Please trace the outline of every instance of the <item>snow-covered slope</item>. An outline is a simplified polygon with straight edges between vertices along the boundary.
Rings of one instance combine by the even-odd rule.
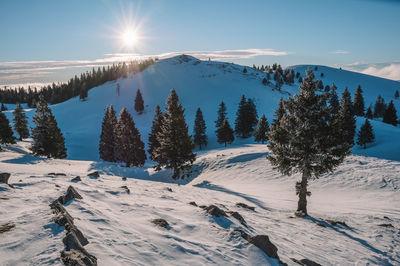
[[[27,154],[26,143],[19,143],[26,147],[14,146],[12,151],[3,152],[0,161],[0,169],[7,169],[12,175],[10,181],[16,188],[12,189],[0,182],[0,225],[13,221],[15,227],[11,231],[0,234],[0,265],[60,265],[59,252],[64,249],[62,241],[66,231],[54,223],[49,203],[65,192],[69,185],[73,185],[84,199],[71,201],[65,208],[75,219],[75,223],[90,242],[85,248],[98,259],[100,265],[276,265],[276,261],[269,258],[259,249],[246,242],[234,229],[241,229],[251,235],[266,234],[277,247],[281,260],[291,265],[296,265],[290,258],[300,259],[307,258],[324,265],[400,265],[400,208],[399,179],[400,163],[380,159],[351,155],[335,173],[310,182],[309,212],[311,217],[305,219],[292,217],[297,203],[294,186],[297,176],[288,177],[278,174],[265,159],[268,151],[265,145],[245,145],[241,147],[209,151],[200,155],[193,166],[194,174],[189,180],[172,181],[168,170],[155,173],[152,169],[119,167],[113,164],[84,161],[55,160],[33,157]],[[200,208],[190,205],[191,200],[200,205],[216,204],[225,211],[238,211],[247,223],[248,229],[231,216],[217,218],[210,215]],[[150,222],[156,218],[164,218],[170,225],[170,229],[158,228]],[[94,169],[99,170],[101,175],[97,180],[85,175]],[[344,222],[349,226],[332,226],[327,223],[327,219]],[[239,202],[255,207],[255,212],[235,205]],[[78,174],[83,181],[75,183],[70,180]],[[52,176],[50,172],[65,173],[66,176]],[[131,190],[129,195],[124,188],[123,184]],[[382,224],[390,224],[394,227],[383,227]],[[125,181],[120,177],[129,177]]]
[[[158,61],[144,71],[116,81],[107,83],[91,90],[87,101],[81,103],[77,97],[51,107],[62,131],[66,139],[69,159],[82,160],[98,160],[98,144],[104,110],[107,105],[113,104],[118,113],[124,106],[133,114],[134,120],[146,144],[156,104],[165,107],[165,101],[172,87],[176,90],[185,109],[186,121],[192,132],[196,108],[201,107],[207,126],[209,141],[208,149],[222,147],[216,142],[214,122],[216,119],[218,106],[221,101],[226,102],[229,121],[233,127],[239,101],[242,94],[255,99],[259,115],[265,113],[270,122],[281,96],[285,98],[298,92],[298,82],[291,86],[284,85],[281,92],[273,89],[273,85],[265,86],[261,83],[266,73],[247,67],[247,73],[243,73],[243,67],[235,64],[210,61],[202,61],[190,56],[184,55]],[[382,95],[386,101],[393,99],[395,90],[400,88],[400,82],[393,81],[329,67],[319,66],[315,76],[320,79],[320,72],[324,73],[323,81],[325,85],[331,85],[333,81],[339,88],[340,94],[347,84],[353,95],[358,83],[362,86],[367,106],[375,101],[378,94]],[[395,136],[400,134],[399,128],[394,128],[375,121],[373,125],[377,136],[377,141],[373,148],[363,150],[356,147],[352,150],[357,154],[365,154],[387,159],[400,160],[400,142]],[[140,115],[136,114],[133,107],[137,89],[141,89],[146,106],[144,114]],[[297,66],[292,67],[304,77],[306,69],[310,66]],[[253,139],[236,140],[233,145],[240,145],[244,143],[253,143]],[[117,82],[121,87],[121,96],[117,95],[116,90]],[[396,109],[400,110],[400,100],[395,100]],[[35,110],[31,110],[27,115],[31,118]],[[7,112],[10,119],[12,112]],[[358,126],[362,123],[360,119]]]

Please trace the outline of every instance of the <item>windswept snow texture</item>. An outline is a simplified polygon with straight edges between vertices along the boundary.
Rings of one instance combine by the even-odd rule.
[[[163,108],[172,87],[176,90],[185,110],[186,119],[191,133],[193,129],[195,114],[198,107],[202,109],[207,126],[207,132],[209,139],[209,148],[218,148],[222,146],[216,142],[215,129],[215,123],[219,102],[224,101],[227,107],[229,122],[233,127],[239,101],[242,94],[249,98],[254,98],[259,116],[264,112],[269,122],[272,121],[274,112],[281,97],[285,98],[298,92],[299,82],[291,86],[284,85],[281,92],[274,90],[274,80],[270,86],[263,86],[262,81],[266,74],[246,66],[248,73],[243,73],[243,66],[228,63],[209,61],[202,61],[190,56],[183,55],[159,61],[140,73],[132,74],[126,79],[122,79],[104,84],[89,91],[88,101],[81,102],[77,97],[66,102],[51,106],[60,127],[66,139],[66,144],[68,151],[68,159],[81,160],[98,160],[98,146],[102,120],[106,106],[112,104],[118,113],[125,106],[132,115],[145,143],[147,142],[156,104]],[[400,89],[400,82],[393,81],[348,71],[321,66],[317,66],[316,78],[321,78],[325,85],[331,85],[333,81],[337,85],[339,94],[343,91],[346,84],[353,95],[358,84],[362,86],[367,107],[374,102],[379,93],[384,97],[386,102],[394,98],[395,89]],[[354,148],[354,153],[394,160],[400,160],[400,142],[396,136],[400,134],[399,129],[377,122],[372,124],[377,136],[377,140],[373,147],[365,150]],[[144,114],[140,115],[136,114],[133,107],[137,89],[141,90],[145,104]],[[300,72],[304,78],[306,68],[315,66],[295,66],[293,70]],[[253,138],[245,140],[235,140],[234,145],[240,145],[244,143],[254,143]],[[121,87],[120,97],[116,92],[117,82]],[[26,113],[30,119],[34,115],[34,109]],[[400,110],[400,100],[395,100],[396,109]],[[11,111],[7,111],[8,117],[12,118]],[[320,72],[324,72],[324,78],[320,77]]]
[[[323,265],[400,265],[400,176],[400,162],[360,156],[350,156],[336,172],[310,182],[309,219],[296,218],[292,215],[297,203],[294,186],[297,175],[290,177],[279,175],[264,158],[269,152],[265,145],[246,145],[242,147],[214,150],[201,154],[194,164],[192,178],[178,181],[171,180],[169,171],[153,172],[151,168],[126,168],[115,164],[86,161],[45,159],[33,157],[26,153],[26,142],[21,142],[10,151],[3,152],[0,161],[0,169],[9,171],[12,175],[9,182],[17,188],[13,189],[4,184],[0,184],[0,225],[10,222],[16,223],[11,231],[0,234],[0,265],[54,265],[61,264],[59,257],[65,231],[54,223],[49,203],[64,193],[69,185],[73,185],[83,198],[66,204],[66,209],[75,218],[74,222],[90,242],[85,248],[98,259],[99,265],[277,265],[277,261],[268,257],[259,249],[249,244],[232,230],[241,229],[251,235],[266,234],[277,247],[281,260],[291,265],[296,265],[290,258],[302,259],[307,258]],[[231,216],[217,218],[209,215],[199,207],[190,205],[191,200],[200,205],[215,204],[225,211],[238,211],[247,222],[248,229]],[[164,218],[171,226],[166,229],[155,226],[150,220]],[[349,227],[340,225],[332,226],[324,220],[328,219],[345,222]],[[101,176],[97,179],[85,176],[91,170],[99,170]],[[255,212],[235,205],[239,202],[255,207]],[[79,174],[83,180],[77,183],[69,181]],[[65,173],[66,176],[50,176],[48,172]],[[130,190],[129,195],[122,186],[127,186]],[[393,227],[381,227],[388,223]],[[121,177],[128,177],[125,182]]]

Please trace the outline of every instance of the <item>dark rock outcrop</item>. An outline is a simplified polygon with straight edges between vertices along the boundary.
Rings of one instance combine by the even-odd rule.
[[[11,175],[10,173],[2,172],[4,173],[0,173],[0,182],[7,184],[8,184],[8,181]]]
[[[125,189],[125,190],[129,195],[130,193],[130,189],[125,185],[121,186],[121,188]]]
[[[97,265],[97,258],[92,255],[88,254],[87,255],[80,252],[76,250],[71,250],[69,251],[62,251],[61,254],[61,259],[64,264],[64,265],[71,266],[93,266]]]
[[[304,259],[298,260],[294,258],[291,258],[291,260],[300,265],[305,266],[321,266],[321,265],[313,261],[308,259]]]
[[[325,221],[334,226],[339,225],[341,225],[347,227],[349,226],[344,222],[340,221],[336,221],[328,219]]]
[[[88,176],[94,178],[99,178],[100,176],[98,171],[95,171],[90,173],[89,172]]]
[[[247,224],[244,218],[237,212],[228,212],[231,216],[238,220],[240,223],[246,227],[247,227]]]
[[[207,213],[213,216],[219,217],[223,216],[227,217],[227,214],[223,210],[218,207],[214,205],[209,205],[211,206],[206,207],[208,206],[199,206],[202,208],[207,211]]]
[[[58,200],[61,204],[65,204],[71,200],[75,198],[78,199],[82,199],[82,196],[76,191],[74,187],[70,186],[69,186],[65,195],[59,197]]]
[[[170,192],[174,192],[173,191],[171,188],[167,187],[164,189]]]
[[[199,205],[195,204],[197,203],[193,201],[188,203],[191,205],[197,207]]]
[[[395,227],[391,224],[390,223],[386,224],[378,224],[378,226],[385,227]]]
[[[0,225],[0,234],[3,233],[10,231],[11,229],[15,227],[15,224],[11,223],[5,223],[7,224]]]
[[[153,219],[151,222],[156,225],[160,227],[167,228],[169,228],[169,223],[164,219],[158,218],[160,219]]]
[[[76,177],[70,180],[73,182],[77,182],[81,181],[81,180],[80,176],[76,176]]]
[[[279,257],[277,253],[278,250],[276,246],[270,241],[268,236],[266,235],[256,235],[258,236],[250,237],[248,240],[248,242],[252,244],[261,249],[264,253],[268,255],[269,257],[274,258],[279,260]]]
[[[242,203],[236,203],[237,208],[238,207],[245,208],[250,210],[255,211],[255,207],[247,205],[248,204]]]

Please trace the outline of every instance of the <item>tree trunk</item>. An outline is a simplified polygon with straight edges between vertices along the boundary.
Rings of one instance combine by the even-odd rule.
[[[297,212],[298,216],[305,216],[309,215],[307,213],[307,189],[308,179],[310,175],[308,171],[304,171],[302,175],[302,179],[300,185],[299,198]]]

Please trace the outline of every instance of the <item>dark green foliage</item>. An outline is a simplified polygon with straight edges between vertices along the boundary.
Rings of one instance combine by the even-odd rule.
[[[263,114],[261,117],[261,118],[258,123],[257,127],[254,133],[255,140],[256,142],[260,142],[261,141],[263,145],[265,141],[269,139],[268,138],[269,125],[265,115]]]
[[[322,81],[321,80],[317,80],[317,86],[318,90],[323,91],[324,90],[324,86]]]
[[[28,138],[29,136],[28,122],[25,114],[23,109],[19,103],[16,108],[13,112],[13,115],[14,129],[20,137],[19,140],[21,140],[25,138]]]
[[[200,108],[198,108],[196,114],[194,126],[194,144],[199,146],[200,150],[201,150],[203,145],[206,146],[208,146],[207,145],[206,124],[204,120],[203,115]]]
[[[226,118],[227,113],[226,108],[226,106],[224,102],[222,101],[219,106],[218,113],[218,117],[216,121],[215,122],[215,126],[217,129],[221,126],[223,122]]]
[[[391,125],[397,126],[397,112],[394,106],[393,101],[390,101],[390,102],[385,111],[383,117],[383,121],[384,123],[393,124]]]
[[[140,138],[140,134],[136,127],[132,117],[124,107],[120,112],[120,116],[118,120],[116,131],[117,140],[116,149],[115,155],[118,162],[122,162],[126,163],[126,167],[135,166],[143,166],[146,160],[146,156],[144,148],[144,144]]]
[[[267,86],[269,82],[265,77],[264,79],[263,77],[262,84],[266,86],[266,84]]]
[[[366,117],[369,119],[373,119],[373,115],[371,106],[369,107],[368,108],[366,113]]]
[[[142,95],[140,91],[140,89],[138,89],[137,92],[135,99],[135,102],[134,107],[135,111],[139,113],[140,114],[142,114],[144,109],[144,103]]]
[[[99,152],[100,158],[105,161],[114,162],[116,161],[115,151],[116,153],[116,143],[117,139],[116,134],[117,121],[116,114],[112,105],[109,106],[111,107],[107,107],[105,113],[102,124],[102,129],[100,137]]]
[[[162,113],[159,105],[157,105],[156,108],[154,118],[152,123],[151,132],[149,135],[148,143],[149,147],[148,151],[150,155],[150,159],[154,161],[154,153],[156,149],[156,148],[160,147],[160,144],[158,140],[157,141],[157,136],[161,130],[161,128],[163,121],[163,113]]]
[[[357,143],[359,146],[363,146],[364,149],[366,149],[366,144],[371,143],[374,141],[375,137],[373,131],[372,125],[370,123],[368,119],[366,119],[364,124],[361,127],[359,132],[358,133]]]
[[[365,110],[364,103],[364,99],[362,94],[362,90],[360,85],[357,86],[356,92],[354,96],[353,105],[354,114],[357,116],[364,116],[364,108]]]
[[[247,73],[247,70],[245,66],[243,69],[243,73]]]
[[[32,134],[33,141],[31,149],[34,154],[41,156],[46,156],[50,158],[57,158],[61,159],[67,156],[64,140],[62,133],[57,124],[56,120],[46,102],[44,96],[40,95],[36,111],[33,121],[36,125],[32,130],[31,134]]]
[[[395,96],[395,99],[398,99],[399,97],[399,92],[397,89],[394,96]]]
[[[154,169],[159,170],[163,167],[174,169],[173,178],[178,179],[185,170],[190,169],[195,159],[195,154],[193,153],[194,145],[191,137],[188,133],[188,128],[184,116],[184,110],[175,91],[172,88],[170,95],[167,100],[167,104],[166,111],[164,115],[161,130],[157,136],[160,146],[155,149],[153,160],[159,164]]]
[[[1,110],[1,112],[6,111],[8,110],[6,106],[2,103],[1,106],[0,112]]]
[[[81,85],[80,92],[80,100],[85,101],[88,96],[88,86],[87,82],[85,82]]]
[[[348,92],[347,86],[342,94],[342,97],[340,103],[340,108],[338,112],[335,117],[335,125],[340,133],[338,133],[343,140],[341,141],[347,142],[350,146],[354,146],[354,140],[356,125],[356,121],[354,117],[354,112],[353,105],[349,91]]]
[[[13,132],[11,128],[9,120],[7,118],[3,112],[0,112],[0,143],[3,144],[10,144],[15,143],[15,137],[13,136]]]
[[[336,85],[335,87],[334,83],[329,92],[329,105],[331,106],[333,115],[334,114],[337,114],[340,108],[340,105],[338,97],[336,91]]]
[[[383,117],[384,114],[386,109],[386,105],[383,98],[382,99],[381,95],[378,95],[374,108],[374,117]]]
[[[311,194],[307,189],[308,179],[313,176],[318,177],[323,174],[333,171],[344,159],[350,152],[351,145],[340,137],[341,131],[335,124],[335,116],[331,116],[331,108],[326,104],[329,97],[329,93],[316,93],[317,89],[317,84],[314,80],[314,75],[311,71],[307,71],[307,77],[303,79],[303,83],[300,86],[300,93],[282,103],[284,111],[277,111],[277,116],[272,124],[268,135],[269,139],[268,146],[272,153],[267,157],[272,165],[283,174],[290,175],[297,172],[302,172],[302,179],[296,186],[299,197],[297,212],[298,215],[307,215],[307,201],[306,196]]]
[[[322,71],[320,75],[322,77],[324,77],[324,73]]]
[[[234,140],[234,132],[229,123],[227,119],[224,119],[223,123],[220,126],[216,131],[217,136],[217,140],[221,145],[223,142],[226,148],[227,143],[231,144]]]
[[[246,98],[243,94],[240,102],[237,113],[237,117],[235,121],[235,132],[239,137],[243,138],[247,138],[251,136],[255,126],[257,125],[258,121],[256,107],[253,100],[251,99],[246,100]]]

